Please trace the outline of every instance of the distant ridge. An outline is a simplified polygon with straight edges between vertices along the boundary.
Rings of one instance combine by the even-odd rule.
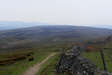
[[[57,24],[50,24],[38,22],[29,22],[15,21],[0,21],[0,30],[8,30],[22,28],[30,27],[37,26],[45,26],[54,25],[55,26]],[[112,29],[112,25],[90,25],[92,26],[88,25],[81,25],[84,26],[89,27],[102,28]],[[77,25],[68,25],[71,26],[79,26]]]
[[[88,27],[100,28],[112,29],[112,25],[93,25],[89,26],[91,25],[85,25]]]
[[[37,26],[42,25],[46,25],[48,24],[37,22],[29,22],[15,21],[0,21],[0,30],[8,30],[12,29],[23,28]]]
[[[56,45],[63,44],[71,43],[78,42],[76,43],[82,42],[87,40],[91,40],[93,39],[106,37],[112,35],[112,30],[99,28],[86,27],[82,26],[77,26],[57,25],[53,25],[51,26],[40,26],[24,28],[17,29],[11,30],[1,31],[0,34],[0,52],[1,50],[4,51],[13,50],[17,49],[21,50],[25,48],[30,48],[34,47],[41,46],[48,44]]]

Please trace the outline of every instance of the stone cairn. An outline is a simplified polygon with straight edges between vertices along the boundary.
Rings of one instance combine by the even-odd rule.
[[[57,73],[69,73],[71,75],[110,75],[112,74],[107,74],[109,73],[103,71],[103,72],[98,73],[98,70],[95,64],[94,64],[90,61],[82,56],[81,55],[81,47],[75,46],[74,47],[66,52],[64,50],[60,55],[60,57],[57,63],[56,68]]]

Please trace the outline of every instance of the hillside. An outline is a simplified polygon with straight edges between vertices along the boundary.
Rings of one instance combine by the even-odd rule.
[[[96,51],[94,51],[94,52],[90,50],[91,51],[86,51],[83,53],[84,57],[88,58],[89,59],[96,64],[98,68],[103,70],[104,68],[104,67],[100,53],[100,51],[99,50],[102,49],[104,54],[104,57],[106,65],[107,71],[112,72],[112,66],[111,68],[112,64],[112,55],[111,57],[112,51],[112,36],[111,36],[106,39],[104,40],[106,41],[105,45],[100,47],[100,44],[95,44],[100,48]],[[102,47],[102,48],[101,49],[101,47]]]
[[[41,45],[45,45],[49,43],[50,45],[57,44],[59,45],[64,43],[64,44],[77,42],[81,42],[85,40],[89,40],[103,37],[108,37],[106,36],[112,35],[112,30],[106,29],[93,28],[87,27],[70,26],[38,26],[36,27],[23,28],[19,29],[5,31],[1,31],[0,34],[0,50],[3,51],[11,50],[12,51],[16,49],[21,49],[28,48],[37,47]]]

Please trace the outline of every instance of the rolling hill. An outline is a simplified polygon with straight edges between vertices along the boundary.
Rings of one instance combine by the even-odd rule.
[[[106,36],[112,35],[112,30],[108,29],[93,28],[89,27],[75,26],[67,26],[61,25],[59,26],[38,26],[26,28],[15,29],[13,30],[1,31],[0,34],[0,51],[6,51],[10,50],[12,51],[16,49],[21,49],[28,48],[37,47],[41,45],[46,45],[50,44],[48,45],[59,44],[57,45],[61,44],[64,44],[77,42],[81,42],[85,40],[89,40],[103,37],[108,37]]]

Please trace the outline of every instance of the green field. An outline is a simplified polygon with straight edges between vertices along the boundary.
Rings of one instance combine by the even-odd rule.
[[[57,61],[59,57],[59,54],[58,54],[60,51],[61,50],[66,47],[66,49],[70,48],[72,46],[70,45],[49,45],[49,44],[43,47],[33,48],[31,48],[33,49],[29,51],[32,51],[34,53],[33,58],[34,56],[34,61],[28,61],[28,59],[23,60],[19,61],[16,62],[16,63],[8,65],[2,66],[0,66],[0,75],[22,75],[22,73],[30,67],[37,63],[41,61],[45,58],[51,53],[53,52],[57,52],[57,54],[58,55],[54,56],[45,63],[47,64],[42,65],[41,69],[40,70],[37,74],[38,75],[44,75],[42,74],[47,75],[63,75],[61,74],[56,74],[55,66],[56,66]],[[103,69],[103,66],[102,61],[100,55],[100,53],[98,52],[85,52],[83,53],[84,57],[85,57],[89,59],[95,63],[99,69]],[[112,66],[111,68],[112,64],[111,57],[112,51],[110,50],[104,50],[105,56],[105,58],[107,66],[109,72],[112,72]],[[1,54],[3,55],[0,55],[0,60],[5,60],[7,56],[11,55],[10,53],[6,55]],[[22,54],[26,54],[28,51],[23,50],[22,52],[18,52],[14,53],[15,55]],[[112,47],[108,45],[107,47]]]
[[[32,48],[32,49],[28,51],[29,50],[24,50],[20,52],[16,52],[5,54],[0,54],[0,60],[6,60],[8,56],[13,55],[19,55],[23,54],[21,55],[28,53],[30,51],[32,51],[34,54],[33,53],[34,61],[28,61],[28,59],[23,60],[19,61],[16,62],[16,63],[8,65],[4,65],[0,66],[0,75],[22,75],[22,73],[30,67],[39,62],[46,58],[50,53],[54,52],[58,52],[63,49],[65,45],[48,45],[50,44],[47,45],[43,47]],[[52,61],[55,61],[56,64],[57,58],[56,60],[54,56],[53,58],[51,58],[48,62],[48,63],[52,63]],[[49,64],[45,64],[46,66]],[[66,47],[67,49],[67,46]]]
[[[82,54],[85,56],[84,57],[88,58],[89,59],[96,64],[98,68],[103,70],[104,69],[103,64],[101,59],[100,52],[86,52]],[[112,58],[111,60],[109,53],[108,55],[107,51],[104,51],[106,64],[107,64],[107,68],[109,72],[112,72],[112,66],[111,68],[112,64],[112,60],[111,62]]]
[[[84,51],[83,56],[89,59],[96,64],[98,68],[103,70],[104,69],[103,64],[101,59],[100,52],[98,51],[96,52],[85,52]],[[103,47],[107,49],[102,49],[104,53],[104,57],[106,62],[107,68],[109,72],[112,72],[112,43],[111,42],[107,44]]]
[[[0,69],[0,75],[21,75],[27,68],[28,70],[28,67],[32,66],[38,62],[42,61],[46,56],[48,56],[49,53],[48,52],[44,53],[43,52],[39,52],[34,54],[34,59],[35,57],[34,61],[28,61],[27,59],[20,61],[16,62],[16,63],[11,65],[1,66],[0,67],[1,71]]]

